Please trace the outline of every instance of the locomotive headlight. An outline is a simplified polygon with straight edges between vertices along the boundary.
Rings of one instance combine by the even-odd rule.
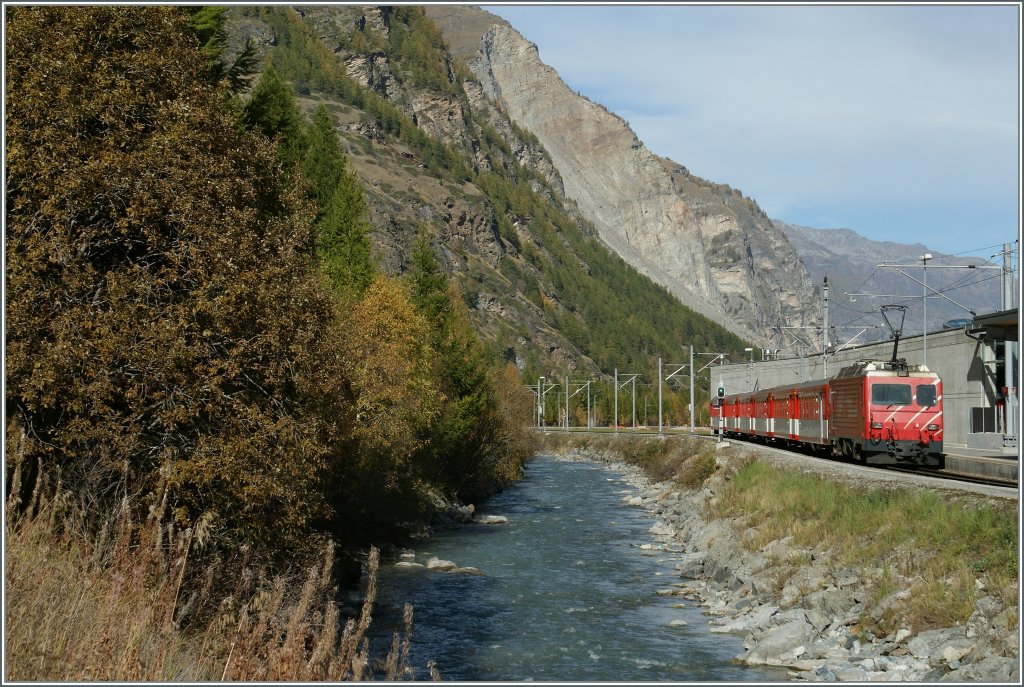
[[[940,427],[936,424],[928,424],[926,428],[930,431],[937,431]]]
[[[871,428],[873,429],[877,429],[879,430],[883,428],[883,423],[879,422],[872,422],[871,424]]]

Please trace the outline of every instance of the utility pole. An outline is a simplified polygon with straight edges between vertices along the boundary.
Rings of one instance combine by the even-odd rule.
[[[922,264],[923,294],[922,298],[923,302],[923,335],[922,344],[923,348],[922,355],[922,362],[927,368],[927,302],[928,298],[927,287],[927,261],[933,257],[931,253],[926,253],[920,257]]]
[[[694,386],[695,382],[694,363],[694,350],[691,344],[689,348],[690,357],[689,361],[690,377],[690,425],[691,435],[695,434],[695,405]]]
[[[634,375],[631,381],[632,381],[632,428],[635,433],[636,430],[636,408],[635,383],[636,375]]]
[[[587,385],[587,429],[589,430],[593,428],[591,417],[591,394],[590,385],[592,380],[588,380]]]
[[[565,383],[565,429],[568,430],[569,426],[569,381],[568,376],[564,377]]]
[[[748,384],[753,391],[753,355],[754,357],[753,351],[754,349],[750,347],[744,349],[744,351],[750,353],[750,359],[748,367]]]
[[[1014,370],[1014,358],[1016,346],[1014,342],[1007,340],[1004,343],[1004,385],[1007,391],[1004,406],[1006,414],[1006,430],[1008,435],[1016,437],[1018,433],[1017,420],[1017,394]],[[1003,257],[1002,310],[1010,310],[1013,306],[1013,286],[1012,253],[1010,244],[1003,244]]]
[[[659,434],[663,433],[663,416],[662,393],[662,358],[659,354],[658,361],[658,428]]]
[[[664,381],[668,381],[680,373],[684,369],[688,366],[686,364],[668,363],[667,366],[675,368],[672,372],[664,376]],[[660,405],[660,395],[661,383],[659,379],[659,407]],[[690,367],[692,371],[692,355],[691,357]],[[661,362],[659,359],[659,369],[662,369],[660,364]],[[692,389],[692,376],[691,374],[691,391]],[[691,353],[692,351],[692,345],[691,348]]]
[[[618,400],[617,402],[618,394],[618,379],[617,368],[615,368],[614,373],[614,417],[613,421],[614,425],[614,432],[618,434]]]
[[[543,407],[544,393],[543,388],[544,376],[540,376],[538,379],[538,406],[537,408],[538,428],[543,427],[543,422],[544,418]]]
[[[823,354],[824,376],[828,378],[827,366],[829,342],[828,337],[829,305],[828,284],[827,274],[824,278],[823,295],[824,299],[823,304],[823,341],[822,350]]]

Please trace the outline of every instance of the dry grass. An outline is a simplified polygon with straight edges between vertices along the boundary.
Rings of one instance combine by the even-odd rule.
[[[328,543],[304,573],[268,578],[244,561],[226,587],[216,557],[200,557],[204,534],[199,527],[185,532],[167,531],[154,522],[136,526],[123,517],[95,534],[88,534],[80,517],[72,517],[67,499],[57,496],[30,518],[6,518],[6,553],[5,681],[313,681],[370,680],[375,676],[366,636],[376,591],[377,551],[370,551],[364,604],[358,617],[342,622],[331,585],[332,546]],[[395,635],[390,655],[378,664],[389,682],[416,677],[408,663],[413,608],[406,606],[404,636]],[[199,556],[204,562],[202,570],[190,570]],[[437,678],[432,664],[427,672]]]

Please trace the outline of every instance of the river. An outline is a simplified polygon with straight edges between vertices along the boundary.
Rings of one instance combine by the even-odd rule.
[[[654,522],[645,510],[623,504],[623,495],[636,492],[615,472],[593,462],[571,462],[540,455],[528,464],[524,480],[484,503],[476,513],[508,516],[508,525],[467,524],[420,542],[416,560],[423,563],[431,556],[483,570],[483,576],[381,567],[380,590],[371,632],[376,648],[385,645],[400,622],[402,604],[409,601],[414,609],[411,663],[418,679],[428,679],[424,665],[433,659],[443,679],[465,681],[784,681],[785,671],[735,665],[729,660],[743,650],[740,637],[710,634],[698,602],[657,594],[683,582],[675,573],[673,555],[648,532]]]

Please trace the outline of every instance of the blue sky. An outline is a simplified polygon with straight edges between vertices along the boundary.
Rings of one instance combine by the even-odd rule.
[[[624,117],[650,150],[686,166],[694,174],[742,190],[775,219],[820,228],[846,227],[872,239],[924,244],[940,253],[984,253],[984,248],[1016,240],[1019,226],[1020,142],[1020,6],[687,6],[488,6],[484,8],[504,18],[538,47],[542,61],[556,69],[569,86]]]

